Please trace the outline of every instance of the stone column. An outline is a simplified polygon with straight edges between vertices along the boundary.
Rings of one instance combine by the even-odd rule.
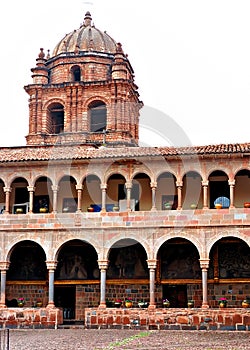
[[[33,205],[34,195],[35,187],[31,186],[29,186],[27,187],[29,194],[29,213],[33,213]]]
[[[203,209],[208,209],[208,181],[202,181],[203,193]]]
[[[207,283],[207,273],[209,265],[209,259],[200,259],[200,264],[202,271],[202,293],[203,297],[202,304],[202,308],[209,308],[208,300]]]
[[[152,204],[151,211],[155,211],[156,209],[156,195],[157,183],[155,182],[151,182],[150,186],[151,184],[152,198]]]
[[[235,207],[234,204],[234,192],[235,184],[235,180],[231,180],[233,181],[228,181],[230,188],[230,208],[234,208]]]
[[[102,212],[106,212],[106,195],[107,185],[105,184],[101,184],[100,188],[101,186],[102,196],[102,206],[101,210]]]
[[[59,188],[60,187],[56,185],[52,185],[51,187],[53,192],[53,207],[52,211],[53,213],[57,213],[57,199]]]
[[[49,275],[49,292],[48,303],[47,307],[54,307],[54,275],[57,264],[57,261],[46,261],[46,263]]]
[[[81,210],[82,206],[82,196],[83,186],[81,185],[76,185],[77,195],[77,212],[81,212],[82,208]]]
[[[1,278],[1,295],[0,304],[0,308],[5,308],[6,306],[6,278],[7,270],[9,269],[10,263],[11,262],[0,262]]]
[[[177,208],[178,210],[182,209],[182,192],[183,182],[181,181],[177,181],[176,184],[177,190],[178,200],[178,204]]]
[[[106,308],[106,271],[108,267],[108,260],[98,260],[98,263],[100,271],[100,303],[99,307],[102,308]]]
[[[12,188],[10,187],[4,187],[3,189],[5,193],[5,213],[8,214],[10,209],[10,195]]]
[[[154,308],[156,307],[155,298],[155,272],[157,264],[157,260],[151,259],[152,260],[147,260],[149,271],[149,287],[150,301],[149,308]]]
[[[127,211],[131,211],[131,195],[132,183],[131,181],[127,181],[125,184],[126,189],[127,193]]]

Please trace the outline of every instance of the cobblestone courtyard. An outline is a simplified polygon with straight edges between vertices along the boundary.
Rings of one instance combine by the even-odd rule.
[[[28,329],[26,330],[10,330],[10,350],[122,350],[133,350],[131,349],[146,350],[158,349],[161,350],[181,349],[188,350],[216,350],[227,349],[227,350],[250,349],[250,332],[226,331],[149,331],[123,330],[87,330],[83,329],[33,330]]]

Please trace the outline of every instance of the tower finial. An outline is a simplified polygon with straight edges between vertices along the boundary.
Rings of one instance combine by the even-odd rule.
[[[84,25],[86,26],[90,26],[91,24],[92,19],[91,15],[89,11],[87,11],[85,15],[84,21]]]

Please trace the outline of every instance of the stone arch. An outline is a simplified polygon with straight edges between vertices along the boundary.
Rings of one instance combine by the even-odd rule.
[[[107,272],[107,278],[110,279],[143,279],[148,278],[147,253],[145,249],[141,243],[134,239],[128,238],[122,238],[124,239],[117,240],[110,246],[108,254],[109,266]]]
[[[38,176],[40,177],[36,177],[34,185],[35,189],[34,196],[34,204],[33,211],[34,213],[45,212],[51,212],[52,210],[53,197],[52,186],[52,182],[50,178],[46,176]],[[41,211],[42,207],[45,210]]]
[[[99,176],[95,174],[87,174],[83,180],[82,186],[83,184],[82,200],[83,204],[82,205],[82,210],[85,211],[91,206],[95,209],[93,210],[97,212],[101,210],[102,201],[101,184],[101,180]]]
[[[16,176],[13,180],[12,178],[11,186],[12,190],[10,196],[10,205],[11,209],[10,212],[17,213],[28,213],[29,209],[29,199],[28,186],[29,184],[26,178]]]
[[[235,207],[237,207],[250,206],[250,170],[245,168],[240,168],[235,174],[235,178],[234,176],[235,181],[234,194],[234,203]]]
[[[55,279],[60,280],[87,280],[99,279],[98,254],[94,246],[88,242],[84,240],[75,238],[68,240],[62,244],[61,244],[56,253],[55,259],[57,260],[57,267],[55,273]]]
[[[250,246],[241,238],[235,236],[237,235],[227,235],[229,236],[220,237],[215,241],[211,247],[209,254],[210,261],[209,268],[209,278],[210,278],[220,283],[221,280],[226,281],[228,280],[228,283],[233,284],[235,280],[241,279],[243,283],[244,279],[248,283],[250,276]]]
[[[173,210],[177,209],[178,204],[177,195],[176,181],[176,177],[172,172],[166,171],[160,173],[157,178],[157,182],[156,201],[156,205],[157,209],[165,210],[166,209],[173,209]]]
[[[107,180],[106,202],[108,206],[110,204],[116,206],[114,207],[119,207],[119,204],[121,200],[125,200],[126,198],[126,179],[122,174],[118,173],[112,173],[107,179]]]
[[[59,188],[58,195],[58,201],[57,205],[59,213],[60,212],[76,212],[77,208],[77,192],[76,188],[77,182],[75,178],[73,176],[69,175],[65,175],[63,176],[62,176],[58,183]]]
[[[199,172],[192,170],[188,170],[183,176],[183,181],[182,200],[183,198],[182,204],[182,208],[185,209],[193,209],[198,208],[196,207],[202,208],[203,204],[202,197],[203,199],[202,192],[202,178]]]
[[[222,202],[222,207],[229,207],[230,203],[230,190],[228,180],[228,174],[223,170],[214,170],[214,171],[210,173],[208,180],[209,180],[209,197],[208,199],[210,203],[209,208],[214,208],[216,201]]]
[[[7,254],[7,261],[10,261],[10,266],[7,272],[7,279],[16,280],[45,280],[47,275],[46,258],[46,254],[42,246],[37,242],[33,240],[27,239],[23,239],[16,242],[9,250]]]
[[[134,210],[138,211],[139,210],[151,210],[152,206],[152,202],[151,183],[151,177],[145,172],[136,171],[133,175],[132,178],[131,199],[131,203],[134,199]]]

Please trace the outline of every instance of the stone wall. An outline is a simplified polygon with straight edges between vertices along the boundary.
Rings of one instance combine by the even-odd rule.
[[[133,308],[129,309],[123,308],[108,308],[106,309],[96,308],[85,310],[85,324],[86,328],[95,328],[138,329],[176,330],[239,330],[250,331],[250,309],[239,308],[213,309],[200,309],[196,308],[188,309],[174,309],[168,308],[162,309],[143,309]]]
[[[27,308],[6,308],[0,309],[0,328],[57,328],[58,325],[63,323],[63,314],[62,309],[56,308]]]

